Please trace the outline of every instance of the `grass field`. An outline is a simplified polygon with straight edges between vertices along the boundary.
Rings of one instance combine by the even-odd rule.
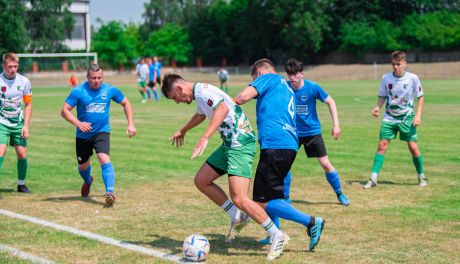
[[[348,208],[339,205],[316,160],[307,160],[304,153],[300,152],[293,167],[292,198],[296,207],[313,215],[324,217],[327,222],[321,241],[314,253],[308,252],[305,230],[297,224],[282,222],[282,227],[292,238],[283,255],[276,263],[460,263],[460,187],[458,175],[460,168],[460,105],[459,80],[422,80],[426,98],[419,135],[429,186],[423,189],[417,186],[416,172],[406,145],[398,139],[391,143],[379,180],[379,187],[364,191],[361,186],[368,178],[378,140],[379,121],[371,117],[371,110],[375,104],[379,81],[329,81],[320,83],[333,97],[338,105],[342,134],[338,142],[330,138],[331,122],[326,105],[318,105],[324,136],[331,161],[340,173],[343,189],[352,202]],[[29,164],[27,184],[34,192],[29,195],[16,193],[16,160],[13,148],[8,149],[0,179],[0,208],[106,236],[179,256],[183,239],[194,233],[201,233],[210,240],[211,250],[207,263],[265,263],[266,248],[257,244],[257,240],[266,236],[257,224],[250,224],[232,244],[223,242],[229,225],[225,213],[201,194],[193,185],[194,174],[221,140],[215,134],[203,156],[195,160],[190,159],[193,148],[208,122],[187,133],[185,147],[178,149],[171,147],[167,138],[191,117],[195,109],[194,105],[178,105],[167,99],[140,105],[140,98],[133,86],[120,86],[133,104],[138,135],[130,140],[125,134],[126,121],[121,107],[112,103],[112,133],[111,156],[116,172],[115,191],[119,198],[114,208],[104,208],[104,192],[100,169],[94,157],[92,166],[95,179],[90,198],[82,199],[79,194],[82,181],[77,172],[74,145],[75,129],[60,117],[60,108],[70,88],[34,88],[33,114],[28,152]],[[58,263],[168,263],[162,260],[27,222],[0,215],[0,243]],[[10,254],[0,252],[0,263],[28,263]],[[255,128],[255,102],[250,102],[244,106]],[[226,176],[217,181],[226,188]],[[241,87],[232,87],[230,94],[234,95]]]

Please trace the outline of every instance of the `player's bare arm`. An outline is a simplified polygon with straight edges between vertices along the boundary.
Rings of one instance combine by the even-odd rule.
[[[372,113],[374,117],[378,118],[380,109],[381,109],[384,104],[386,100],[386,97],[378,97],[377,106],[373,109]]]
[[[421,118],[423,106],[424,101],[424,97],[422,96],[418,98],[417,108],[416,113],[414,117],[413,122],[414,127],[421,125]]]
[[[208,127],[196,145],[191,157],[191,159],[193,159],[198,156],[201,156],[208,143],[209,138],[211,137],[213,133],[217,130],[224,120],[229,111],[228,107],[226,103],[222,102],[215,108],[213,116]]]
[[[187,131],[195,127],[201,123],[206,119],[206,116],[195,113],[186,125],[185,125],[181,128],[174,134],[170,137],[170,139],[172,143],[172,145],[176,144],[176,147],[180,147],[185,144],[185,135]]]
[[[239,105],[241,105],[254,98],[258,96],[258,92],[257,92],[256,88],[255,88],[251,86],[247,86],[241,91],[237,94],[235,98],[235,102]]]
[[[331,134],[336,141],[340,136],[340,132],[341,133],[338,115],[336,104],[332,97],[330,96],[328,96],[325,101],[325,102],[328,106],[331,117],[333,122],[333,126]]]
[[[90,132],[92,128],[91,125],[91,123],[85,122],[81,122],[73,115],[71,111],[72,111],[73,107],[66,103],[65,102],[61,110],[61,116],[67,121],[73,125],[77,127],[83,132]]]
[[[23,139],[28,139],[30,134],[29,131],[29,126],[32,113],[32,104],[31,99],[29,102],[25,102],[24,113],[24,125],[21,132],[21,135]]]
[[[126,133],[128,134],[129,138],[130,138],[136,135],[137,133],[136,129],[134,125],[133,111],[130,103],[126,96],[120,104],[124,109],[125,115],[128,122],[128,125]]]

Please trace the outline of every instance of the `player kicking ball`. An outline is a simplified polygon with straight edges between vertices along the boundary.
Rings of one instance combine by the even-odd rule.
[[[121,91],[109,84],[103,82],[103,68],[97,64],[93,64],[88,68],[87,75],[88,81],[81,84],[72,90],[66,99],[61,111],[63,118],[76,127],[76,149],[78,165],[78,171],[84,181],[81,190],[81,197],[88,197],[92,183],[94,178],[91,174],[91,158],[94,148],[102,170],[102,176],[106,191],[106,205],[109,207],[115,203],[116,197],[114,193],[114,188],[115,172],[109,156],[110,146],[110,126],[109,122],[110,104],[112,100],[119,104],[123,107],[128,123],[127,133],[129,137],[136,136],[136,128],[134,127],[133,112],[129,100],[125,97]],[[77,117],[74,116],[71,111],[75,106],[77,109]]]
[[[367,189],[377,186],[377,178],[384,161],[385,154],[389,146],[390,141],[399,133],[400,140],[406,141],[414,163],[418,176],[418,180],[419,186],[424,187],[428,185],[427,180],[424,174],[422,157],[417,142],[417,136],[416,127],[421,124],[421,118],[424,99],[424,93],[418,76],[405,70],[407,64],[405,52],[397,51],[392,53],[392,61],[393,73],[384,74],[378,94],[377,106],[373,109],[372,113],[377,119],[381,108],[386,102],[386,109],[380,130],[380,140],[377,151],[375,155],[370,179],[362,188]],[[418,102],[416,111],[414,111],[414,97],[418,97]]]
[[[196,174],[194,182],[198,189],[227,213],[230,219],[231,225],[226,241],[229,242],[234,239],[236,234],[246,225],[251,217],[265,229],[270,237],[277,237],[280,242],[287,241],[288,237],[276,227],[262,207],[247,197],[252,173],[252,164],[256,151],[256,141],[254,131],[241,107],[235,104],[229,96],[218,88],[209,84],[188,82],[178,75],[174,74],[168,74],[163,78],[162,92],[168,99],[172,99],[177,103],[191,103],[194,99],[197,105],[196,112],[192,118],[171,137],[172,144],[178,147],[184,145],[186,132],[202,123],[206,118],[210,119],[210,123],[196,145],[191,157],[193,159],[201,155],[208,144],[209,139],[215,131],[219,131],[223,142],[207,159]],[[223,174],[228,174],[230,200],[222,189],[213,182]],[[268,258],[273,259],[272,255],[270,250]]]

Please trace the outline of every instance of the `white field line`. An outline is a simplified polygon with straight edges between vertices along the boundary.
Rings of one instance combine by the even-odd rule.
[[[54,264],[55,262],[36,256],[26,253],[17,249],[4,244],[0,244],[0,251],[10,253],[15,256],[21,259],[27,260],[33,262],[31,263],[44,264]]]
[[[136,245],[126,242],[113,239],[109,237],[104,236],[81,230],[74,228],[57,224],[44,220],[24,215],[1,209],[0,210],[0,214],[14,218],[30,222],[36,224],[48,227],[54,228],[54,229],[70,233],[83,237],[101,242],[107,244],[127,249],[133,251],[152,256],[158,258],[171,261],[177,263],[189,263],[182,258],[172,254],[169,254]]]

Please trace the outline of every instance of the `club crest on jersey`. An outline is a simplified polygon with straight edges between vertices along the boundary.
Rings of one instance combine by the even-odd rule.
[[[101,95],[101,99],[104,100],[108,99],[107,98],[107,93],[102,93]]]
[[[307,101],[308,97],[306,95],[302,95],[300,99],[303,101]]]
[[[213,101],[210,99],[208,99],[207,104],[210,108],[211,107],[213,106]]]
[[[407,89],[408,85],[409,84],[404,84],[403,87],[403,89]]]
[[[388,88],[390,91],[393,87],[393,85],[392,84],[388,84]]]
[[[2,86],[1,89],[1,91],[2,93],[6,92],[6,86]]]

